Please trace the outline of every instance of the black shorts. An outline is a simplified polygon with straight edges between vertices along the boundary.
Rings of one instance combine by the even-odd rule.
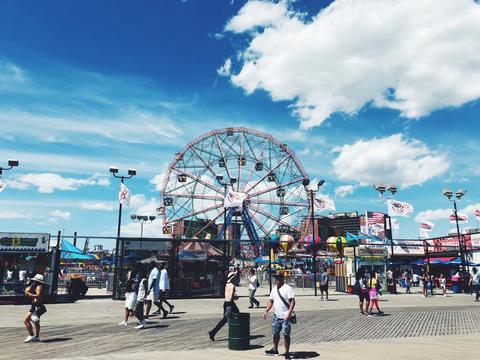
[[[34,312],[40,319],[41,315],[42,315],[47,311],[45,305],[36,303],[38,304],[32,304],[30,309],[29,312],[33,314]]]
[[[363,302],[365,300],[369,301],[370,299],[369,295],[369,291],[368,290],[364,291],[366,290],[360,290],[359,294],[358,294],[360,302]]]
[[[320,291],[323,291],[328,292],[328,285],[320,285]]]

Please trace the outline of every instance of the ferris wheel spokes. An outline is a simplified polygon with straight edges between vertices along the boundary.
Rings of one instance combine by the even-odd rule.
[[[247,190],[247,193],[254,189],[257,185],[261,183],[266,177],[273,173],[286,161],[290,159],[290,156],[287,156],[281,160],[277,165],[268,172],[252,186]]]
[[[278,186],[273,187],[258,191],[252,194],[249,194],[249,198],[251,198],[256,197],[269,192],[274,191],[280,188],[285,187],[304,180],[303,176],[302,178],[298,178],[290,181],[284,184],[276,185]]]
[[[222,193],[219,189],[198,177],[192,174],[186,172],[180,169],[174,167],[172,170],[185,175],[196,181],[198,183],[203,185],[220,194],[222,194]]]
[[[256,171],[256,164],[260,163],[261,157],[262,157],[267,144],[268,144],[269,140],[268,138],[265,138],[265,140],[263,143],[263,145],[259,155],[256,157],[254,152],[249,141],[247,139],[247,142],[253,155],[255,159],[255,166],[248,176],[248,177],[245,181],[242,188],[242,192],[245,192],[245,189],[249,182],[254,171]]]

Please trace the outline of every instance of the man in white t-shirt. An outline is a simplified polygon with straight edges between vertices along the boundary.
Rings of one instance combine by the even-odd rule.
[[[476,296],[476,300],[474,301],[478,302],[480,298],[480,271],[478,271],[477,267],[474,266],[470,274],[470,284],[472,287],[473,292],[475,292]]]
[[[159,314],[161,310],[163,313],[163,318],[167,317],[167,312],[162,304],[165,303],[169,306],[170,312],[171,314],[175,306],[171,304],[167,301],[167,294],[170,289],[170,283],[167,269],[165,263],[160,264],[160,269],[159,292],[159,305],[156,305],[159,307],[156,313]]]
[[[269,311],[274,306],[274,315],[272,321],[273,345],[272,349],[264,351],[266,354],[275,356],[278,355],[278,346],[280,338],[280,333],[283,333],[285,349],[285,359],[291,359],[291,356],[289,352],[290,346],[291,322],[292,317],[295,306],[295,300],[292,288],[285,283],[285,278],[283,273],[274,274],[277,284],[272,290],[264,313],[262,318],[266,319]]]
[[[158,295],[159,293],[159,287],[160,273],[156,263],[157,262],[153,261],[149,264],[151,265],[151,270],[149,274],[148,281],[148,285],[146,301],[147,304],[145,318],[148,319],[151,308],[153,303],[159,307]],[[165,312],[163,317],[166,317]]]

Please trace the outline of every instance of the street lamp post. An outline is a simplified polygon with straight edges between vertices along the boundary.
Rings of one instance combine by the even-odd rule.
[[[119,209],[117,229],[117,234],[115,252],[115,270],[114,274],[113,295],[114,299],[119,299],[120,297],[121,288],[118,288],[117,283],[120,275],[120,281],[122,281],[123,255],[123,246],[122,247],[122,251],[120,254],[119,251],[120,240],[121,224],[122,208],[122,204],[123,203],[119,202]],[[128,175],[118,175],[118,167],[110,167],[109,171],[115,178],[119,178],[122,184],[123,184],[126,179],[129,179],[136,175],[136,169],[128,169]],[[121,255],[120,264],[119,261],[119,255]],[[120,274],[117,273],[120,266]]]
[[[456,223],[457,237],[459,245],[460,254],[462,269],[461,273],[462,283],[463,283],[465,276],[466,268],[465,253],[464,244],[461,238],[460,233],[457,208],[456,200],[459,200],[466,194],[467,190],[463,189],[458,189],[455,194],[455,197],[453,197],[453,192],[449,189],[443,189],[442,194],[447,197],[450,202],[453,202],[454,210],[455,221]]]
[[[391,252],[392,275],[393,286],[393,290],[394,294],[397,294],[396,278],[395,269],[395,259],[394,252],[393,235],[390,216],[388,216],[389,226],[390,231],[392,236],[390,240]],[[392,199],[398,190],[397,186],[393,184],[388,185],[382,184],[375,184],[374,189],[383,197],[385,192],[391,192],[391,197],[386,196],[387,199]],[[386,222],[387,218],[385,220],[384,227],[386,230]]]
[[[310,215],[310,220],[312,227],[312,250],[313,254],[312,261],[314,288],[314,296],[317,296],[317,274],[316,253],[317,255],[315,232],[315,226],[314,203],[314,198],[315,194],[324,183],[326,181],[321,180],[316,184],[310,185],[310,179],[304,179],[303,184],[310,197],[310,206],[311,210]]]
[[[11,170],[12,168],[20,166],[19,165],[19,161],[17,160],[8,159],[8,167],[4,168],[5,167],[0,167],[0,192],[3,190],[4,186],[4,184],[2,180],[1,180],[3,173],[3,171]]]
[[[141,225],[141,230],[140,237],[143,238],[143,227],[145,222],[149,221],[150,223],[154,221],[156,218],[157,217],[152,215],[148,216],[144,215],[131,214],[130,217],[130,219],[134,222],[139,222]]]

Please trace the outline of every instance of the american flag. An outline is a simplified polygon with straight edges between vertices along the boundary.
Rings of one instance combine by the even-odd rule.
[[[475,216],[478,218],[480,218],[480,209],[476,209],[475,212]]]
[[[425,221],[421,223],[420,227],[423,229],[428,230],[432,230],[434,226],[433,222]]]
[[[368,218],[368,225],[381,224],[383,224],[384,220],[384,215],[383,213],[375,212],[369,212],[368,214],[367,212]]]
[[[457,218],[459,222],[469,221],[468,220],[468,216],[463,214],[458,214],[457,212]],[[451,214],[450,217],[450,221],[452,222],[456,221],[455,214]]]

